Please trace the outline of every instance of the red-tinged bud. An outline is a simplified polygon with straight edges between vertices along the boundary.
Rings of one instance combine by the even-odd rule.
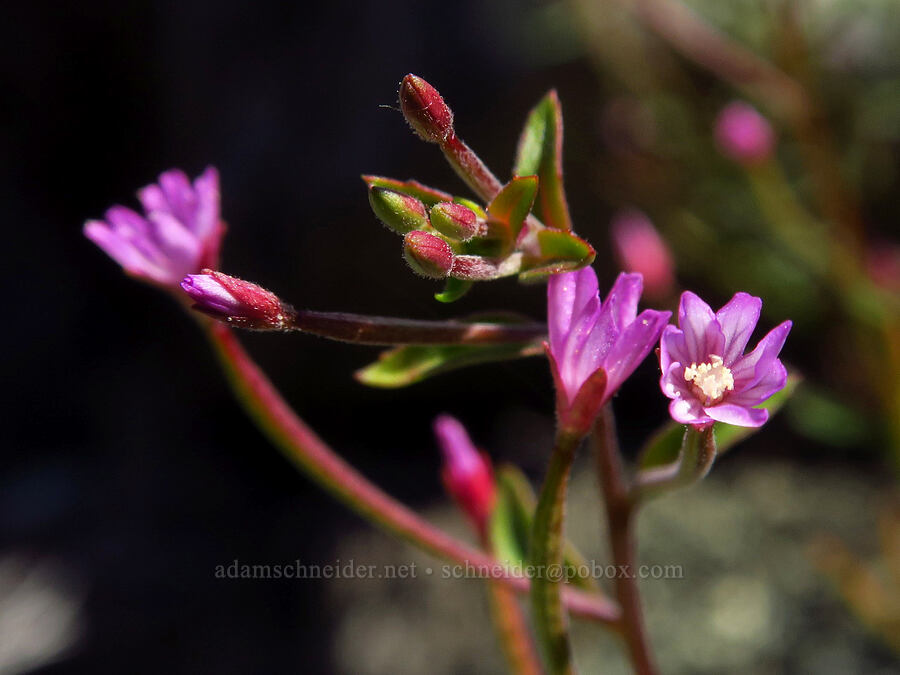
[[[369,190],[369,202],[376,216],[389,228],[401,235],[428,225],[428,220],[424,204],[414,197],[383,188],[374,187]]]
[[[442,415],[435,419],[433,427],[444,459],[442,474],[445,488],[470,519],[480,534],[484,533],[496,499],[496,487],[490,460],[487,456],[476,449],[462,424],[450,415]]]
[[[274,294],[255,284],[213,270],[203,269],[200,274],[186,276],[180,285],[195,302],[194,308],[221,321],[246,328],[260,330],[289,330],[296,312],[290,306],[284,303]]]
[[[623,271],[640,273],[643,277],[644,293],[652,299],[657,300],[668,298],[674,286],[673,258],[667,245],[646,215],[640,211],[629,209],[620,212],[614,216],[611,226],[612,239]]]
[[[436,89],[423,79],[413,74],[408,74],[401,82],[399,93],[399,101],[404,117],[416,133],[424,140],[431,143],[441,143],[453,134],[453,114]]]
[[[450,202],[442,202],[433,206],[430,212],[430,222],[435,229],[449,238],[461,241],[467,241],[477,234],[479,227],[476,213],[464,205]]]
[[[454,257],[453,251],[448,243],[439,237],[422,231],[413,231],[406,234],[404,238],[404,255],[407,262],[414,272],[429,278],[442,279],[448,276],[453,265]]]

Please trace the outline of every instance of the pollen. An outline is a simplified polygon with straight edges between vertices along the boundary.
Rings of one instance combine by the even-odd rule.
[[[717,402],[723,397],[726,392],[734,390],[734,379],[730,369],[724,365],[722,357],[715,355],[710,355],[710,361],[699,364],[694,363],[685,368],[684,375],[685,380],[692,383],[697,390],[705,397],[707,405]]]

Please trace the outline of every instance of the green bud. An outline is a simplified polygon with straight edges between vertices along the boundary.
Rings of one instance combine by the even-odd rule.
[[[399,234],[403,235],[411,231],[420,229],[428,225],[428,220],[424,204],[416,198],[383,188],[373,187],[369,191],[369,202],[375,214],[383,224]]]

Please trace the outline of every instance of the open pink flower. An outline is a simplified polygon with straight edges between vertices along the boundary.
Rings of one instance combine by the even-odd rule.
[[[669,409],[672,417],[678,422],[703,427],[717,421],[745,427],[759,427],[768,420],[768,410],[754,408],[786,385],[787,373],[778,356],[792,325],[790,321],[783,322],[762,338],[755,349],[747,355],[743,352],[758,322],[762,303],[760,299],[745,293],[738,293],[716,313],[695,294],[686,291],[681,298],[678,316],[678,328],[668,325],[662,335],[660,345],[661,387],[665,395],[672,399]]]
[[[580,270],[551,276],[548,285],[548,309],[549,353],[558,391],[558,407],[564,416],[566,408],[572,408],[586,382],[601,369],[605,372],[605,385],[602,391],[591,391],[589,408],[593,411],[609,400],[619,387],[644,359],[656,343],[672,313],[647,309],[637,315],[637,308],[642,290],[642,275],[620,273],[604,302],[600,301],[596,274],[590,266]]]
[[[186,275],[198,272],[205,267],[215,267],[224,227],[220,220],[218,173],[210,166],[192,184],[182,170],[173,169],[160,175],[158,184],[150,184],[137,192],[145,213],[141,215],[125,206],[113,206],[106,212],[104,221],[96,220],[88,221],[84,227],[84,233],[129,273],[145,280],[177,288]]]

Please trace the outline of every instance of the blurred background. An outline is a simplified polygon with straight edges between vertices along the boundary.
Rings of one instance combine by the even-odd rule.
[[[200,331],[168,297],[129,279],[81,234],[81,225],[116,202],[135,207],[134,191],[172,166],[196,175],[210,163],[220,170],[223,215],[229,224],[223,271],[259,282],[300,307],[435,319],[500,307],[542,317],[544,289],[507,280],[477,286],[454,306],[434,302],[435,283],[412,276],[400,256],[400,241],[370,213],[360,173],[412,178],[458,194],[467,194],[436,149],[413,138],[396,107],[396,84],[409,71],[436,85],[456,113],[457,131],[501,177],[508,175],[525,114],[549,88],[557,88],[564,108],[566,187],[577,231],[595,245],[601,285],[609,285],[622,265],[609,225],[637,212],[659,232],[674,261],[674,279],[660,289],[658,307],[689,286],[717,308],[740,289],[764,297],[763,331],[788,317],[795,323],[782,358],[805,379],[790,403],[764,430],[721,459],[708,482],[649,510],[641,525],[646,560],[685,565],[687,579],[647,584],[650,626],[665,672],[897,672],[900,643],[900,534],[895,483],[900,460],[900,260],[897,194],[900,166],[900,15],[893,0],[689,0],[625,0],[299,3],[91,1],[76,3],[19,3],[6,7],[0,29],[0,215],[12,241],[1,270],[13,324],[2,333],[6,389],[0,458],[0,673],[145,672],[475,673],[502,668],[476,582],[250,581],[214,579],[216,564],[423,560],[328,499],[275,452],[234,403]],[[339,452],[387,490],[464,535],[464,526],[443,493],[430,422],[439,411],[458,415],[495,460],[517,463],[538,484],[552,435],[552,396],[546,363],[540,359],[461,370],[397,391],[366,389],[351,377],[378,352],[301,336],[245,335],[241,338],[299,411]],[[615,401],[625,451],[631,456],[668,414],[649,358]],[[755,107],[770,130],[766,152],[742,154],[715,135],[724,108],[738,99]],[[589,464],[577,475],[571,534],[593,556],[605,560]],[[616,644],[583,626],[578,650],[587,672],[624,667]]]

